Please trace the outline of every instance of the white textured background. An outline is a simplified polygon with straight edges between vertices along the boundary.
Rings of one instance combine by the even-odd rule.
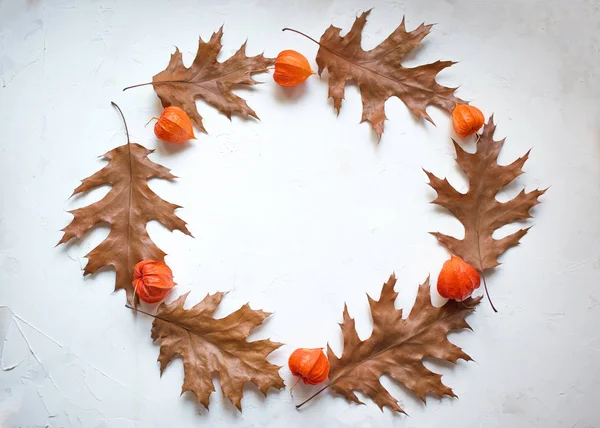
[[[598,1],[368,1],[316,0],[276,2],[244,1],[94,1],[0,0],[0,306],[2,369],[0,373],[0,424],[4,427],[307,427],[599,427],[600,353],[600,14]],[[269,75],[258,76],[265,85],[237,91],[259,115],[262,121],[228,120],[207,104],[198,104],[209,134],[176,150],[159,143],[144,122],[161,111],[151,86],[122,93],[123,86],[144,82],[164,68],[176,44],[190,64],[199,35],[206,39],[224,22],[224,60],[248,38],[248,53],[274,56],[286,47],[304,52],[314,66],[317,45],[280,29],[288,25],[318,38],[331,23],[348,30],[357,14],[374,6],[362,39],[366,50],[384,40],[406,14],[408,30],[422,22],[437,23],[421,49],[403,64],[410,66],[441,59],[460,61],[438,77],[442,84],[461,87],[458,94],[496,117],[499,137],[508,136],[500,161],[506,163],[534,147],[524,175],[506,190],[504,199],[522,188],[552,187],[533,212],[535,225],[519,247],[508,251],[488,280],[499,314],[493,314],[486,301],[469,320],[475,330],[451,337],[477,361],[455,367],[428,362],[461,398],[428,401],[426,406],[384,377],[383,382],[411,416],[381,412],[371,400],[361,407],[326,393],[297,412],[287,391],[271,391],[265,400],[254,387],[246,387],[242,415],[216,389],[209,413],[181,393],[182,363],[174,362],[160,379],[148,316],[134,317],[124,306],[124,293],[112,294],[114,275],[109,269],[85,280],[82,276],[83,256],[107,235],[108,229],[97,229],[80,243],[54,248],[71,217],[66,211],[102,197],[107,188],[75,200],[67,199],[80,180],[104,166],[98,156],[125,141],[122,123],[109,101],[117,101],[125,112],[134,140],[157,151],[152,158],[182,177],[173,183],[154,181],[151,186],[165,199],[185,206],[177,213],[188,222],[195,239],[149,224],[150,235],[165,252],[179,284],[174,295],[191,289],[190,304],[217,290],[231,290],[218,313],[223,316],[249,300],[252,307],[276,312],[252,338],[268,337],[288,344],[271,355],[288,384],[293,380],[285,364],[294,348],[324,346],[329,341],[338,353],[341,349],[340,320],[345,300],[363,338],[371,333],[365,292],[375,296],[392,270],[399,276],[399,306],[411,306],[418,285],[431,273],[434,282],[447,253],[427,231],[462,233],[457,221],[428,203],[434,196],[420,167],[429,169],[464,190],[466,182],[454,163],[449,117],[438,109],[429,110],[438,127],[416,121],[396,97],[386,102],[386,130],[379,146],[368,124],[359,124],[361,105],[357,88],[349,85],[339,118],[327,98],[327,78],[312,77],[304,86],[286,91],[276,86]],[[297,401],[316,390],[299,386],[295,391]]]

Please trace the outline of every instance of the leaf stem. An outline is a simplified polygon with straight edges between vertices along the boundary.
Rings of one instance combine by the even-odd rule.
[[[157,314],[152,314],[142,310],[135,307],[130,306],[129,304],[125,304],[125,307],[130,309],[136,312],[142,313],[156,319],[172,324],[181,328],[191,333],[198,334],[193,332],[186,327],[177,323],[177,322],[168,319],[161,316]]]
[[[152,317],[155,318],[157,318],[157,316],[140,309],[133,307],[128,304],[126,304],[125,307],[137,312],[139,312]]]
[[[321,48],[322,48],[331,53],[335,55],[343,58],[342,56],[326,46],[325,46],[318,41],[316,40],[304,33],[294,29],[286,27],[281,30],[284,31],[291,31],[301,35],[317,44]]]
[[[134,88],[139,87],[163,83],[190,83],[190,82],[182,80],[168,80],[164,81],[156,81],[143,83],[130,86],[124,88],[123,91]]]
[[[484,271],[480,271],[480,274],[483,280],[484,286],[485,291],[489,302],[491,306],[495,313],[498,313],[498,311],[495,307],[490,297],[488,290],[485,276],[483,272]]]
[[[313,38],[302,32],[291,28],[286,27],[281,30],[284,31],[291,31],[295,33],[299,34],[319,45],[319,47],[324,49],[329,52],[348,61],[347,59],[342,56],[338,53],[329,48]],[[367,70],[374,71],[367,68]],[[314,71],[313,74],[315,74]]]
[[[322,47],[323,47],[328,50],[330,50],[320,44],[321,43],[304,33],[294,29],[286,27],[282,29],[282,32],[289,31],[291,31],[301,35],[317,44]]]
[[[310,401],[317,396],[322,392],[327,389],[331,386],[331,383],[324,387],[307,399],[298,405],[296,405],[296,409],[300,409],[303,405]]]
[[[118,105],[115,102],[111,101],[111,105],[115,107],[119,112],[121,116],[124,123],[125,128],[127,137],[127,141],[129,145],[130,143],[130,137],[126,120],[122,111]]]

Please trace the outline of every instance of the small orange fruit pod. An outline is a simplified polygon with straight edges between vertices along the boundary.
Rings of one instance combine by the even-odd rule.
[[[135,292],[141,300],[147,303],[156,303],[164,299],[169,292],[176,284],[173,280],[173,275],[171,270],[166,263],[149,260],[143,260],[136,264],[134,268],[134,278],[132,282]]]
[[[473,267],[460,258],[452,255],[450,259],[445,262],[439,275],[437,285],[438,292],[442,297],[452,299],[459,301],[463,300],[472,294],[472,292],[480,286],[480,275]]]
[[[182,108],[170,106],[164,109],[159,118],[155,118],[157,121],[154,127],[154,133],[160,140],[173,143],[182,143],[195,138],[192,123],[189,117]]]
[[[321,348],[299,348],[294,351],[289,358],[288,365],[293,375],[299,377],[306,384],[316,385],[325,381],[329,375],[330,363]]]
[[[483,126],[485,119],[483,113],[476,107],[465,104],[457,104],[452,113],[452,123],[456,134],[462,138],[465,138],[475,133]]]
[[[294,86],[303,82],[314,73],[312,70],[308,61],[303,55],[296,51],[292,50],[283,50],[277,57],[275,63],[275,69],[273,77],[275,82],[282,86]]]

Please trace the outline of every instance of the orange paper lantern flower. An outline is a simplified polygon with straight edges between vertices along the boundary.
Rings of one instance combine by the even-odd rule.
[[[475,133],[483,126],[485,119],[483,113],[476,107],[465,104],[457,104],[452,114],[452,121],[453,127],[457,135],[464,138]]]
[[[437,285],[438,292],[443,297],[460,301],[471,295],[472,292],[480,286],[480,277],[478,272],[470,265],[460,258],[452,255],[450,259],[445,262],[439,275]]]
[[[183,109],[174,106],[170,106],[165,108],[159,118],[151,118],[158,120],[154,127],[154,133],[160,140],[173,143],[182,143],[195,138],[192,123],[189,117]]]
[[[282,86],[294,86],[303,82],[314,73],[312,70],[308,61],[303,55],[296,51],[292,50],[283,50],[277,57],[275,63],[275,71],[273,77],[276,83]]]
[[[289,358],[288,365],[291,371],[294,376],[299,376],[304,383],[314,385],[324,382],[328,377],[330,366],[328,359],[320,348],[299,348],[294,351]]]
[[[156,303],[164,299],[171,289],[177,284],[173,282],[173,275],[171,270],[165,263],[149,260],[143,260],[134,266],[134,278],[132,282],[135,292],[141,300],[147,303]]]

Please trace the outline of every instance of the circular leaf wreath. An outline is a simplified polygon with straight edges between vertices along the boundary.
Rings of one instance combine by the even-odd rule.
[[[219,372],[223,394],[240,410],[244,384],[251,381],[265,394],[271,387],[281,389],[285,387],[277,366],[267,362],[268,355],[283,344],[269,340],[247,341],[250,332],[261,324],[270,314],[245,305],[224,318],[215,319],[213,315],[224,295],[221,291],[208,296],[190,309],[184,309],[187,293],[171,303],[162,303],[154,314],[140,309],[132,283],[133,267],[142,260],[164,261],[165,253],[154,244],[146,230],[149,220],[157,220],[170,230],[178,230],[191,236],[186,224],[174,213],[179,206],[163,200],[149,188],[147,181],[152,178],[174,179],[169,169],[150,160],[148,156],[153,151],[130,141],[126,123],[127,143],[104,154],[109,164],[83,181],[72,194],[79,194],[104,185],[111,187],[107,195],[93,204],[71,211],[74,216],[59,244],[81,237],[98,223],[108,223],[111,228],[107,238],[89,253],[84,275],[91,274],[105,266],[113,266],[116,272],[115,290],[125,289],[129,308],[154,317],[151,334],[160,344],[159,360],[161,373],[174,358],[182,357],[184,366],[183,392],[191,391],[198,402],[208,408],[210,395],[214,390],[211,373]],[[415,304],[406,320],[394,306],[396,277],[392,274],[383,287],[378,301],[368,297],[374,329],[369,339],[361,341],[346,306],[341,326],[344,342],[343,354],[338,358],[328,345],[327,354],[330,364],[329,383],[296,407],[301,407],[324,390],[330,389],[350,401],[360,403],[356,390],[370,398],[380,407],[403,412],[397,401],[380,383],[380,376],[387,374],[424,401],[428,392],[438,396],[455,396],[452,390],[441,382],[441,375],[432,372],[423,365],[424,357],[432,357],[454,363],[459,359],[470,360],[468,355],[446,338],[449,332],[470,327],[465,319],[481,301],[481,297],[457,301],[451,300],[439,308],[431,304],[429,279],[420,286]],[[303,35],[319,45],[316,61],[319,75],[327,69],[329,77],[329,95],[339,113],[347,80],[354,80],[359,86],[363,103],[362,121],[368,121],[380,139],[384,129],[384,102],[392,96],[399,97],[416,116],[432,122],[425,109],[433,104],[449,112],[464,101],[454,96],[455,89],[439,85],[434,77],[453,62],[440,61],[412,68],[401,67],[400,62],[405,55],[419,45],[433,25],[422,25],[412,31],[406,32],[404,20],[386,40],[370,51],[361,49],[361,37],[369,11],[357,17],[347,36],[342,37],[340,28],[330,26],[318,41],[296,30],[286,29]],[[495,125],[491,116],[478,136],[476,153],[467,153],[454,141],[457,163],[470,181],[468,191],[461,194],[446,181],[425,170],[430,186],[438,193],[434,203],[446,208],[464,225],[465,235],[461,240],[438,232],[432,233],[443,246],[475,268],[485,280],[484,271],[499,265],[497,258],[509,248],[518,244],[528,229],[522,229],[501,239],[493,239],[494,231],[507,224],[532,217],[529,212],[546,190],[522,191],[514,198],[502,204],[495,199],[496,194],[521,174],[529,152],[508,165],[498,165],[497,160],[505,140],[493,140]],[[182,107],[198,130],[206,132],[195,104],[196,99],[202,99],[229,117],[234,114],[259,118],[245,101],[231,91],[234,84],[256,85],[252,74],[264,71],[276,61],[261,55],[247,57],[244,45],[225,62],[218,62],[223,32],[222,26],[206,43],[200,38],[197,55],[190,67],[185,67],[179,49],[172,54],[167,68],[153,77],[152,82],[131,86],[125,89],[151,84],[164,106]]]

